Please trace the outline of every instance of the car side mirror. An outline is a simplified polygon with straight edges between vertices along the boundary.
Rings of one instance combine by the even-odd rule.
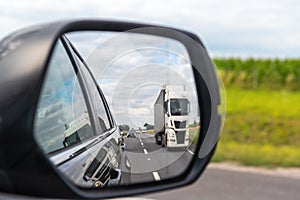
[[[190,184],[200,176],[214,153],[223,121],[219,108],[222,104],[218,79],[214,66],[202,42],[196,34],[183,30],[155,25],[112,21],[87,20],[79,21],[75,20],[52,23],[25,29],[12,34],[0,42],[0,128],[0,191],[18,194],[54,198],[108,198],[132,195],[169,189]],[[128,129],[127,137],[121,137],[118,129],[121,124]],[[174,102],[174,109],[168,112],[164,111],[166,101]],[[139,126],[147,129],[146,134],[136,134]],[[192,130],[188,129],[195,120],[201,124]],[[166,91],[174,91],[166,96]]]

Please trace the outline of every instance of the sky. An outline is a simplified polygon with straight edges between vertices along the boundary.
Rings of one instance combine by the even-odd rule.
[[[86,32],[73,32],[66,35],[81,54],[91,69],[103,92],[115,119],[118,124],[126,124],[134,128],[143,127],[144,123],[154,124],[154,104],[163,85],[185,87],[183,97],[181,89],[174,91],[177,98],[187,98],[190,103],[189,123],[193,123],[195,119],[199,123],[197,94],[188,52],[182,43],[172,39],[150,35],[127,33],[120,33],[93,31]]]
[[[221,0],[175,0],[171,1],[163,0],[148,0],[144,1],[136,0],[112,1],[88,0],[67,0],[63,1],[59,0],[24,1],[18,0],[12,1],[0,0],[0,38],[1,38],[13,31],[26,26],[41,23],[65,19],[82,18],[93,18],[106,19],[125,20],[166,25],[190,30],[196,33],[200,36],[208,50],[210,55],[214,57],[263,57],[298,58],[300,47],[300,0],[252,0],[248,1],[230,0],[223,1]]]

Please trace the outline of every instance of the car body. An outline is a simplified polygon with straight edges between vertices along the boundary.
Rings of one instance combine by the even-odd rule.
[[[39,141],[42,148],[50,157],[51,161],[57,166],[59,170],[69,178],[77,185],[83,187],[104,187],[108,185],[118,185],[121,181],[121,163],[125,163],[126,157],[121,152],[122,140],[118,126],[113,118],[108,106],[106,100],[89,69],[78,52],[71,43],[66,36],[62,36],[56,45],[54,54],[51,58],[55,65],[50,64],[42,91],[37,112],[38,114],[35,121],[36,139]],[[68,58],[72,64],[75,76],[70,79],[71,75],[63,77],[63,73],[67,73]],[[59,93],[65,93],[66,83],[72,81],[73,87],[72,95],[64,94],[63,96]],[[52,144],[48,145],[49,141],[44,139],[48,134],[53,136]],[[68,109],[67,101],[72,103],[72,109]],[[57,70],[53,67],[59,68],[61,73],[57,75]],[[65,69],[60,70],[62,64]],[[67,57],[62,60],[62,56]],[[64,126],[65,130],[60,127]],[[69,117],[74,114],[74,117]],[[63,53],[64,49],[66,53]]]

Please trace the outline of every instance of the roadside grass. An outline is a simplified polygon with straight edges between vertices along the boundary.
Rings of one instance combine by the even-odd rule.
[[[146,131],[148,132],[146,133],[151,134],[155,134],[154,129],[151,129]]]
[[[231,142],[225,142],[221,140],[218,145],[217,150],[215,154],[212,159],[213,162],[217,162],[230,161],[239,163],[244,165],[255,166],[261,166],[270,168],[277,167],[300,167],[300,152],[299,147],[291,146],[277,146],[269,144],[263,144],[265,145],[257,144],[247,144],[230,141]]]
[[[213,162],[231,161],[246,165],[273,167],[300,167],[300,92],[285,91],[255,90],[249,90],[234,88],[226,88],[227,98],[227,115],[219,144],[216,153],[213,158]]]
[[[231,87],[226,88],[227,107],[226,114],[230,116],[230,115],[235,114],[240,114],[244,115],[246,114],[258,116],[274,117],[287,118],[300,118],[300,92],[295,92],[284,90],[274,90],[257,89],[249,90]]]
[[[189,130],[189,139],[191,144],[197,144],[199,135],[199,131],[200,127],[198,126],[194,127],[190,127]]]

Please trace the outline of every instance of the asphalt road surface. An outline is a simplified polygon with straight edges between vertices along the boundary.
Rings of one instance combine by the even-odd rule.
[[[292,178],[269,175],[265,175],[253,173],[233,171],[220,169],[208,168],[199,180],[192,185],[181,188],[166,191],[158,193],[152,193],[147,195],[143,195],[135,197],[120,198],[115,200],[143,200],[147,199],[168,200],[296,200],[300,199],[300,178]],[[33,199],[7,194],[0,194],[0,199],[7,199],[11,200],[20,199]]]
[[[169,149],[163,148],[155,143],[154,135],[149,134],[145,133],[146,134],[137,134],[135,138],[124,138],[125,145],[125,150],[124,152],[127,156],[131,164],[131,181],[134,183],[139,183],[153,181],[158,181],[176,176],[185,171],[185,169],[188,165],[193,157],[193,150],[191,146],[188,150],[182,148],[176,149]],[[126,183],[126,180],[123,181]]]
[[[172,190],[140,196],[140,197],[149,199],[166,200],[182,199],[187,200],[296,200],[300,199],[300,177],[287,177],[277,176],[276,174],[270,175],[258,173],[234,171],[223,169],[208,168],[197,182],[189,186]]]

